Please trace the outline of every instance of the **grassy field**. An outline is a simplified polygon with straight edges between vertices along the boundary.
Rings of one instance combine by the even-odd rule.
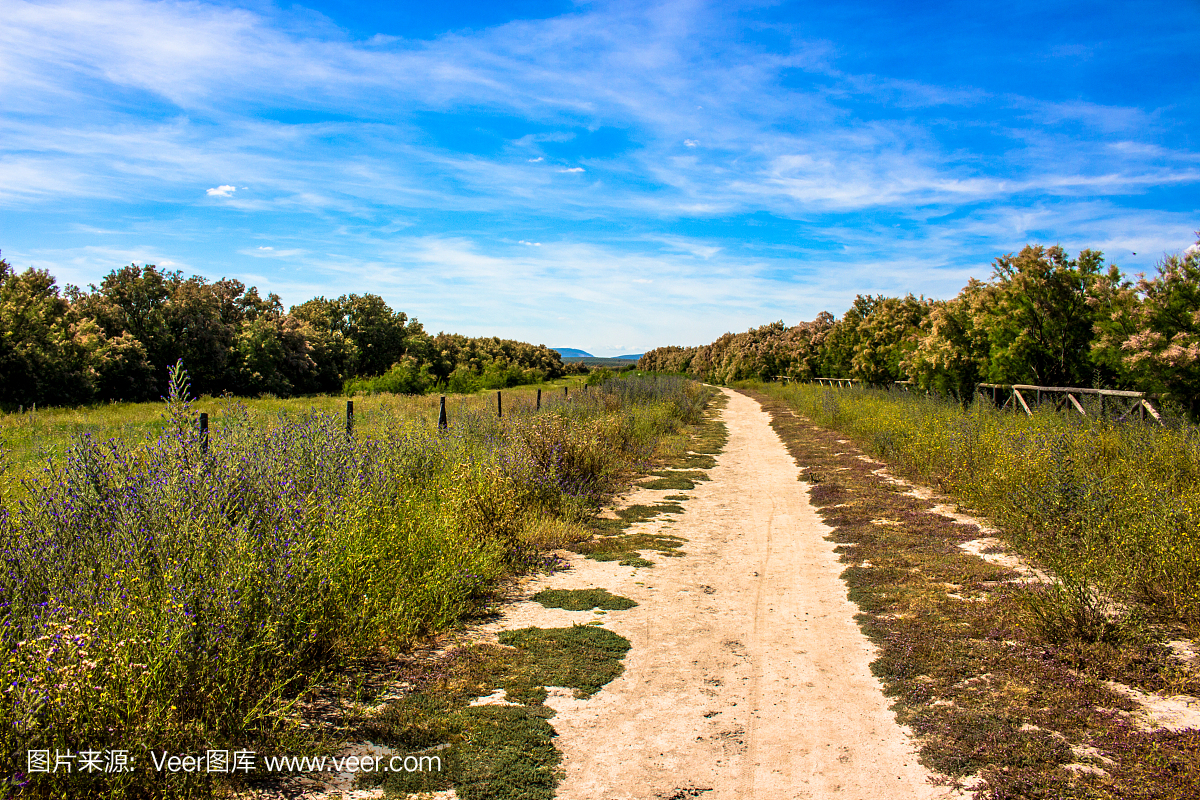
[[[188,401],[182,388],[168,403],[9,415],[2,428],[10,454],[0,528],[4,700],[0,707],[3,770],[28,796],[205,796],[214,790],[213,774],[154,773],[147,752],[202,753],[210,749],[294,752],[316,746],[293,712],[304,690],[353,660],[397,652],[485,607],[506,576],[542,567],[538,539],[589,517],[610,494],[647,468],[660,440],[699,420],[709,393],[691,382],[653,377],[617,380],[563,397],[561,389],[544,386],[543,411],[533,413],[536,386],[504,391],[504,419],[497,419],[495,392],[448,399],[449,430],[436,429],[437,397],[374,396],[356,400],[354,436],[345,435],[345,398]],[[30,749],[65,753],[126,751],[138,759],[128,773],[25,775]],[[196,425],[200,408],[210,414],[210,445],[203,451]]]
[[[23,413],[0,413],[0,487],[0,492],[15,490],[20,478],[51,460],[62,460],[75,436],[86,435],[96,439],[116,439],[131,445],[159,436],[167,423],[162,402],[100,404],[82,407],[25,409]],[[378,422],[399,417],[436,425],[440,400],[438,395],[375,394],[366,396],[323,395],[282,399],[273,397],[228,399],[205,396],[192,401],[193,411],[208,413],[214,430],[223,425],[235,408],[239,416],[244,410],[257,420],[273,420],[281,415],[316,412],[344,416],[347,399],[354,402],[356,426],[369,433]],[[573,395],[581,390],[586,377],[576,376],[502,390],[506,409],[516,413],[532,409],[539,388],[548,407],[563,400],[564,387]],[[448,414],[452,416],[495,408],[495,390],[468,395],[448,395]]]

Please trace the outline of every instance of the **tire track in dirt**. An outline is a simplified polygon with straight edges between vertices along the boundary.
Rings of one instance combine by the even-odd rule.
[[[849,602],[829,531],[808,502],[806,485],[757,401],[724,389],[730,400],[723,414],[729,433],[728,445],[709,474],[712,480],[698,485],[673,530],[687,539],[684,558],[657,559],[655,568],[632,570],[575,557],[572,570],[543,579],[537,588],[585,588],[598,585],[638,601],[639,607],[603,616],[603,625],[632,641],[623,674],[586,702],[558,692],[549,699],[567,774],[556,795],[565,800],[643,800],[693,797],[780,800],[795,798],[928,798],[949,796],[947,789],[932,786],[905,731],[896,722],[869,667],[875,650],[853,621],[857,608]],[[586,612],[572,612],[580,622],[592,616]]]

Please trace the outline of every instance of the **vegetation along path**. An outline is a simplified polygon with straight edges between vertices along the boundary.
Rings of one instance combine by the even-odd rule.
[[[698,485],[671,528],[686,540],[686,557],[657,559],[653,570],[575,558],[571,570],[543,579],[544,588],[603,587],[637,602],[637,607],[605,615],[603,625],[631,641],[623,674],[586,701],[561,692],[548,699],[566,774],[556,797],[583,800],[642,798],[910,798],[943,796],[948,790],[931,785],[907,735],[897,723],[869,667],[874,649],[858,628],[829,533],[809,502],[797,468],[757,401],[725,389],[729,401],[723,413],[729,441],[707,481]]]

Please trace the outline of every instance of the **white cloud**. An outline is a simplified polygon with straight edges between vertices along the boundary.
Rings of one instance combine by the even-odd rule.
[[[258,249],[259,250],[269,251],[274,250],[274,247],[268,246],[259,246]]]
[[[1197,152],[1160,145],[1155,111],[1052,102],[838,71],[835,45],[793,38],[786,53],[771,52],[729,32],[735,15],[726,4],[583,4],[564,16],[449,34],[421,42],[379,36],[365,44],[286,11],[254,12],[216,3],[127,0],[63,0],[48,4],[6,0],[0,78],[7,114],[0,115],[0,207],[57,206],[65,197],[183,205],[214,174],[243,177],[256,190],[223,185],[206,190],[220,205],[278,225],[247,225],[243,242],[267,231],[303,229],[303,250],[244,249],[260,270],[275,264],[328,276],[325,258],[347,270],[335,282],[294,284],[297,302],[366,274],[393,281],[397,298],[428,297],[426,321],[458,330],[503,323],[503,313],[477,322],[440,301],[446,287],[429,264],[460,264],[471,281],[495,274],[552,278],[560,297],[603,298],[606,287],[588,277],[614,258],[625,278],[710,292],[713,314],[704,324],[734,329],[781,316],[806,319],[822,308],[840,312],[854,292],[895,288],[952,296],[968,274],[987,276],[989,258],[1032,239],[1137,253],[1178,252],[1197,225],[1185,215],[1154,208],[1122,209],[1124,196],[1200,183]],[[528,126],[485,155],[433,144],[425,115],[470,123],[492,115]],[[709,341],[714,332],[695,328],[680,303],[652,336],[644,305],[611,306],[631,313],[619,340],[632,342]],[[88,221],[124,231],[130,254],[171,251],[179,233],[164,226],[154,234],[109,204]],[[745,237],[674,237],[675,221],[750,214]],[[633,145],[608,159],[591,156],[584,133],[603,127],[624,132]],[[221,263],[223,236],[196,224],[191,263]],[[261,109],[293,109],[301,107],[335,121],[287,124],[266,118]],[[513,250],[507,230],[556,230],[548,251],[528,240]],[[417,260],[390,248],[399,229],[426,235]],[[782,88],[780,71],[799,68],[815,76],[810,88]],[[589,164],[589,181],[554,179],[571,160]],[[750,283],[737,271],[765,264],[780,277]],[[564,252],[583,268],[561,267],[581,287],[576,294],[557,271]],[[957,107],[983,135],[975,141],[953,119]],[[103,262],[102,274],[116,264],[93,255],[76,265],[77,274]],[[780,218],[799,226],[779,245]],[[455,226],[475,232],[476,240],[448,238]],[[703,147],[696,139],[677,139],[683,131],[704,131]],[[723,291],[732,298],[728,317],[717,300]],[[406,294],[410,271],[423,291]],[[612,329],[601,314],[589,324]]]
[[[733,11],[684,3],[652,6],[600,5],[556,18],[523,21],[416,42],[385,37],[359,43],[307,18],[195,3],[151,3],[140,0],[70,0],[50,6],[14,1],[0,44],[10,56],[0,77],[8,106],[23,112],[60,106],[99,121],[91,128],[0,121],[0,136],[25,163],[0,193],[0,204],[24,197],[105,196],[131,182],[151,196],[215,167],[253,173],[259,200],[236,202],[245,210],[274,210],[287,205],[319,212],[389,207],[503,210],[594,216],[599,209],[634,215],[696,216],[764,210],[782,216],[937,202],[950,204],[1038,189],[1059,193],[1139,193],[1167,181],[1196,183],[1196,172],[1178,167],[1196,154],[1166,153],[1167,164],[1149,164],[1154,155],[1127,147],[1116,166],[1053,128],[1061,120],[1120,118],[1121,140],[1145,126],[1145,112],[1084,103],[1051,104],[1018,97],[994,97],[987,108],[1010,108],[998,131],[1015,145],[992,157],[962,156],[937,142],[934,119],[888,117],[888,104],[980,107],[981,91],[839,72],[832,44],[794,39],[787,54],[772,53],[728,37]],[[303,96],[306,108],[352,116],[366,106],[455,113],[464,109],[513,115],[540,126],[611,127],[632,132],[640,146],[622,156],[601,193],[584,183],[538,184],[512,179],[511,152],[493,159],[452,154],[413,140],[411,122],[399,111],[392,120],[282,125],[228,108],[291,107]],[[118,103],[107,105],[95,85],[148,94],[179,106],[180,115],[151,134]],[[797,66],[819,76],[827,88],[783,90],[779,71]],[[673,157],[679,129],[694,129],[699,118],[707,128],[705,146],[686,138],[692,160]],[[545,130],[520,137],[516,142],[564,142],[577,137],[572,130]],[[849,102],[874,103],[869,122],[845,112]],[[852,176],[833,169],[796,169],[798,157],[820,166],[849,165]],[[206,193],[232,199],[233,187],[219,186]],[[193,112],[219,124],[200,126],[188,122]]]

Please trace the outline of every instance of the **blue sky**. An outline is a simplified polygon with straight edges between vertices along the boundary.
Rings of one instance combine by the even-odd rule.
[[[669,344],[694,344],[780,318],[791,324],[826,310],[841,314],[857,292],[952,297],[970,276],[987,277],[992,258],[1031,242],[1098,248],[1127,272],[1151,271],[1161,255],[1189,247],[1200,224],[1200,1],[1092,3],[686,2],[420,2],[27,2],[0,0],[0,249],[10,264],[51,269],[61,282],[87,285],[123,264],[148,262],[213,278],[236,277],[295,304],[322,293],[376,292],[435,331],[498,335],[611,355]]]

